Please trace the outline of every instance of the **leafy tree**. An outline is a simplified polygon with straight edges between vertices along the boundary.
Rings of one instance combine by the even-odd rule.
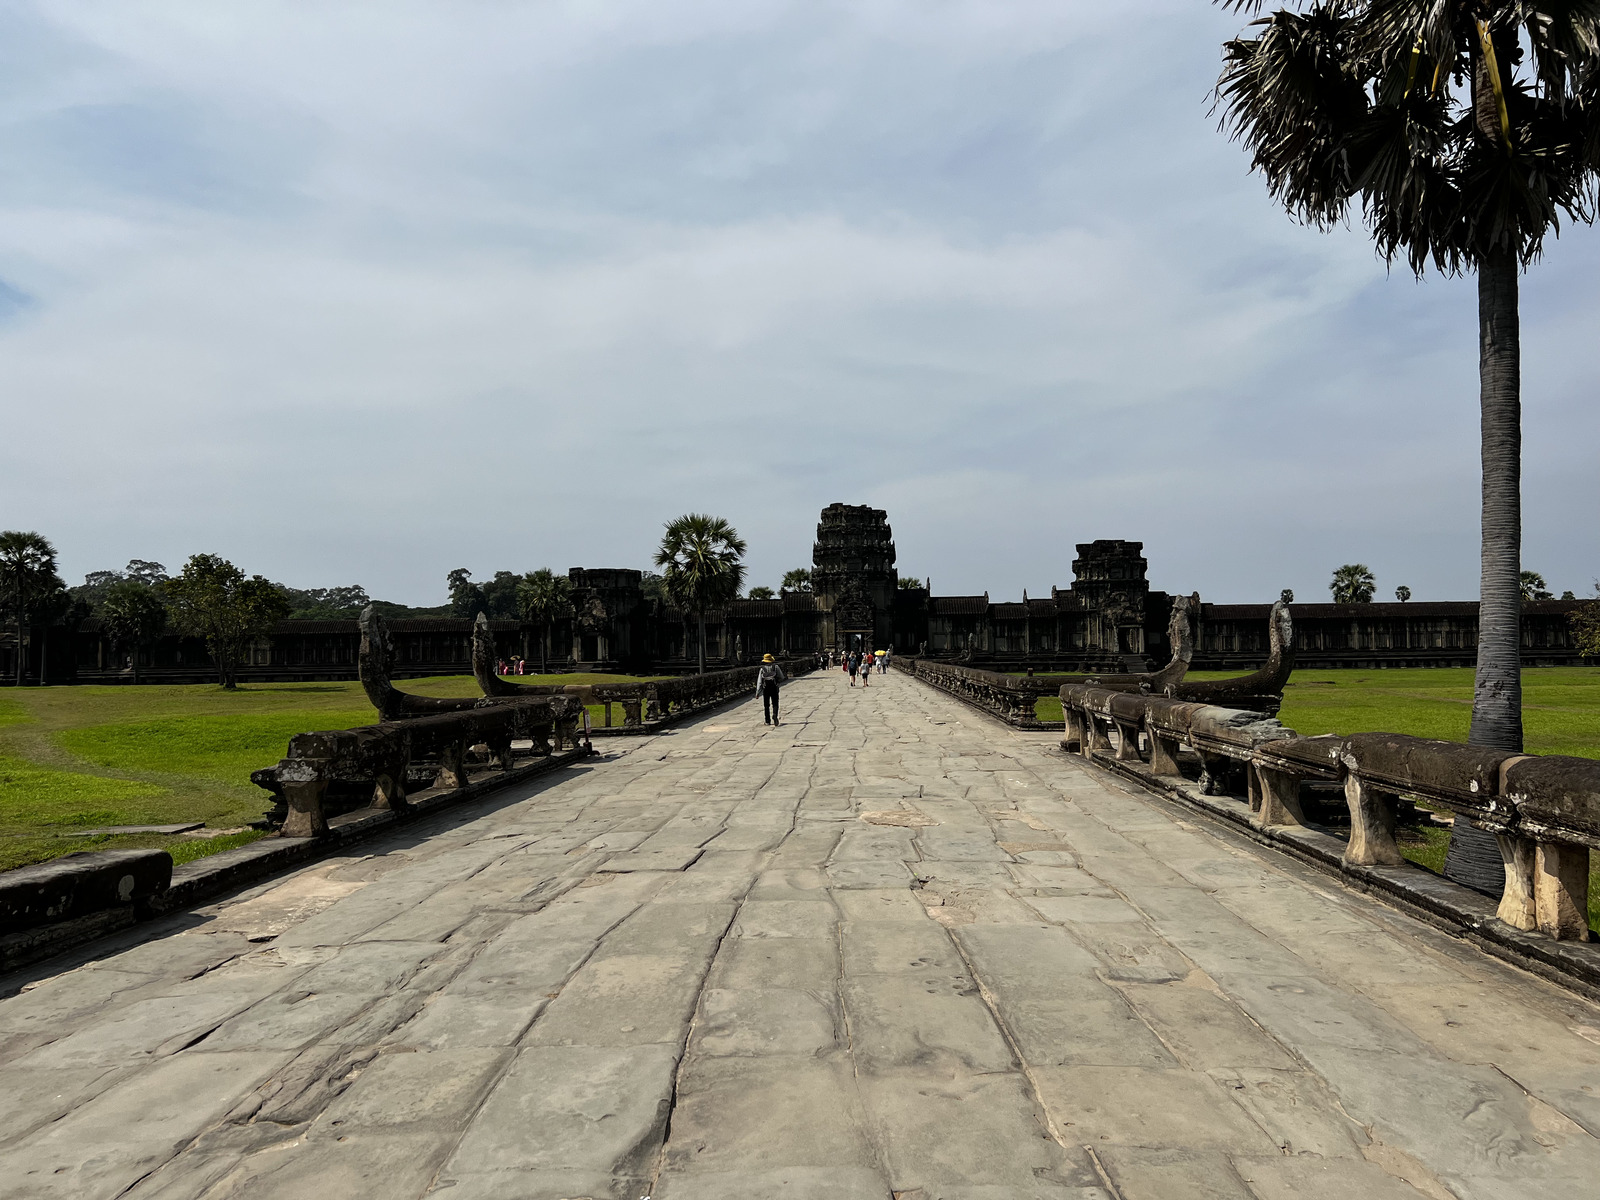
[[[923,585],[923,581],[919,578],[915,577],[899,577],[897,587],[901,590],[914,590],[921,589]]]
[[[300,589],[281,587],[290,606],[289,618],[294,619],[338,619],[355,617],[372,601],[361,585],[353,584],[328,588]]]
[[[99,616],[108,637],[114,646],[129,650],[132,663],[134,682],[139,683],[139,651],[159,638],[166,627],[168,616],[166,606],[157,590],[145,582],[130,578],[124,578],[112,584],[106,591],[100,605]]]
[[[239,568],[219,556],[198,553],[190,558],[179,576],[165,584],[172,620],[180,632],[205,639],[208,651],[218,668],[220,685],[229,690],[237,687],[237,666],[253,641],[269,633],[289,613],[289,603],[280,587],[258,574],[247,578]]]
[[[98,613],[105,596],[113,586],[127,580],[134,580],[155,587],[168,579],[165,568],[161,563],[132,558],[123,570],[100,570],[87,573],[83,584],[68,590],[74,598],[85,603],[92,613]]]
[[[1286,605],[1294,603],[1294,593],[1292,589],[1281,589],[1280,596],[1280,601]]]
[[[1568,589],[1563,592],[1560,598],[1565,601],[1576,600],[1576,595],[1572,590]]]
[[[780,590],[807,593],[813,590],[812,570],[803,567],[790,570],[785,573],[780,584]]]
[[[0,608],[13,619],[16,629],[16,684],[21,687],[25,682],[26,653],[24,645],[27,625],[40,616],[45,616],[54,599],[64,593],[64,584],[57,573],[57,554],[49,540],[37,532],[9,530],[0,533]]]
[[[1405,585],[1399,585],[1395,591],[1395,596],[1398,601],[1402,603],[1408,602],[1412,597],[1411,589]]]
[[[505,570],[496,572],[491,580],[483,585],[484,610],[492,619],[517,619],[519,615],[517,591],[526,576]]]
[[[747,594],[748,598],[752,600],[766,600],[775,598],[776,594],[772,588],[764,586],[758,586],[750,589]]]
[[[1548,590],[1544,577],[1538,572],[1523,570],[1520,574],[1520,584],[1521,600],[1526,601],[1540,601],[1552,599],[1552,593]]]
[[[658,573],[646,570],[641,573],[641,589],[644,599],[648,602],[654,602],[664,606],[669,602],[665,592],[663,577]]]
[[[1600,657],[1600,580],[1595,585],[1595,598],[1587,602],[1579,609],[1569,614],[1569,620],[1573,628],[1578,652],[1585,657]]]
[[[668,522],[654,564],[663,568],[663,584],[668,597],[686,613],[694,615],[698,623],[698,665],[700,674],[705,671],[705,614],[708,609],[725,604],[737,596],[744,579],[745,569],[742,558],[748,547],[725,519],[704,514],[690,513]]]
[[[447,585],[451,615],[474,620],[478,612],[487,612],[487,600],[482,587],[472,581],[470,571],[465,568],[457,568],[447,573]]]
[[[1372,601],[1375,590],[1375,577],[1369,568],[1362,564],[1347,564],[1335,570],[1329,588],[1335,604],[1366,604]]]
[[[572,592],[570,578],[556,574],[547,567],[528,572],[522,579],[515,592],[520,619],[539,627],[541,674],[547,671],[547,651],[551,627],[557,617],[570,612],[572,604]]]
[[[1479,634],[1470,744],[1514,752],[1523,749],[1520,666],[1521,586],[1519,273],[1536,258],[1563,213],[1574,222],[1592,223],[1600,150],[1600,7],[1588,0],[1308,0],[1255,22],[1256,36],[1227,42],[1216,96],[1234,136],[1246,144],[1271,193],[1300,221],[1325,229],[1340,225],[1357,199],[1382,257],[1404,260],[1419,277],[1430,263],[1443,274],[1477,273],[1482,485]],[[1457,821],[1446,866],[1446,874],[1489,890],[1501,862],[1492,837]],[[1261,10],[1261,0],[1217,0],[1233,9]]]

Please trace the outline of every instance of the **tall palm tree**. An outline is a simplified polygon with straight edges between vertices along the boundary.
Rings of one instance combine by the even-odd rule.
[[[1470,743],[1513,752],[1522,750],[1520,659],[1520,348],[1518,286],[1520,271],[1538,257],[1563,213],[1574,222],[1593,222],[1600,157],[1600,4],[1593,0],[1317,0],[1284,8],[1252,23],[1252,35],[1227,42],[1216,95],[1227,129],[1248,148],[1271,193],[1298,220],[1325,230],[1342,221],[1357,200],[1380,253],[1390,264],[1400,258],[1420,277],[1430,264],[1446,275],[1476,272],[1479,298],[1482,513],[1479,640]],[[1497,890],[1501,863],[1492,838],[1457,821],[1446,874],[1486,890]],[[1215,0],[1231,10],[1260,11],[1263,0]]]
[[[0,594],[14,617],[16,629],[16,685],[24,685],[26,657],[24,650],[25,628],[33,609],[45,596],[61,589],[63,585],[56,573],[56,552],[49,540],[37,532],[11,530],[0,532]]]
[[[698,670],[705,673],[705,614],[708,609],[725,604],[737,597],[745,575],[742,559],[747,545],[725,519],[704,514],[690,513],[669,522],[654,561],[663,571],[664,587],[669,598],[685,612],[696,616],[698,624]]]
[[[554,620],[571,609],[571,582],[567,577],[557,575],[547,567],[527,573],[516,589],[516,599],[519,613],[523,620],[537,625],[540,630],[541,673],[548,673],[547,649]]]
[[[1334,603],[1343,605],[1371,603],[1375,592],[1375,578],[1370,568],[1363,564],[1345,564],[1334,571],[1329,587]]]

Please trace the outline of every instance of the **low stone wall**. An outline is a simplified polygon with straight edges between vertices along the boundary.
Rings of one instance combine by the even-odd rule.
[[[1341,785],[1350,815],[1351,833],[1340,860],[1350,867],[1398,867],[1406,865],[1394,836],[1399,798],[1411,797],[1497,836],[1505,864],[1505,887],[1495,915],[1508,926],[1562,941],[1589,942],[1588,889],[1590,850],[1600,846],[1600,761],[1562,756],[1518,755],[1455,743],[1382,733],[1305,738],[1262,713],[1104,690],[1084,684],[1060,689],[1066,728],[1062,746],[1083,755],[1143,766],[1157,779],[1180,779],[1179,752],[1186,749],[1200,758],[1202,795],[1224,795],[1241,776],[1252,825],[1262,828],[1305,826],[1300,787],[1311,780]]]
[[[891,665],[1017,728],[1042,730],[1063,728],[1061,723],[1039,721],[1035,711],[1038,699],[1056,694],[1059,685],[1048,678],[1005,674],[930,659],[894,656]]]

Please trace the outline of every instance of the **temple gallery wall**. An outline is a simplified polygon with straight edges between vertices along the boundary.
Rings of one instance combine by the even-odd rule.
[[[813,589],[763,600],[740,600],[707,615],[708,666],[748,661],[765,653],[788,654],[866,646],[1009,669],[1074,670],[1140,669],[1165,659],[1172,594],[1151,589],[1141,541],[1101,540],[1078,544],[1070,566],[1073,582],[1044,596],[1005,601],[982,595],[942,596],[898,587],[895,543],[885,510],[835,503],[821,512],[812,553]],[[572,567],[573,611],[548,629],[551,669],[672,673],[694,669],[695,625],[687,615],[645,596],[639,569]],[[1302,667],[1471,666],[1477,649],[1476,602],[1362,604],[1296,604],[1293,609],[1297,662]],[[255,646],[242,680],[354,679],[360,632],[352,620],[288,620]],[[1270,603],[1220,606],[1191,595],[1191,612],[1196,614],[1194,669],[1256,666],[1267,658]],[[472,623],[464,618],[393,620],[397,676],[468,672]],[[126,663],[91,619],[52,652],[50,682],[109,681],[125,677]],[[1545,601],[1525,604],[1522,635],[1525,665],[1565,665],[1579,662],[1567,617],[1579,602]],[[141,677],[169,681],[208,680],[213,674],[202,643],[170,636],[143,652]],[[538,662],[542,630],[510,620],[492,623],[499,651]]]

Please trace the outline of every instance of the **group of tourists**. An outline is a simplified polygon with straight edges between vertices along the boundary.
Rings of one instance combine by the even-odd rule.
[[[870,678],[875,668],[879,674],[885,674],[888,670],[890,654],[888,650],[869,650],[862,651],[848,650],[842,657],[842,670],[850,677],[850,686],[855,687],[859,678],[862,687],[870,686]]]
[[[499,659],[496,666],[497,674],[501,676],[507,676],[512,675],[519,676],[536,673],[526,663],[523,657],[518,655],[514,655],[509,659]]]

